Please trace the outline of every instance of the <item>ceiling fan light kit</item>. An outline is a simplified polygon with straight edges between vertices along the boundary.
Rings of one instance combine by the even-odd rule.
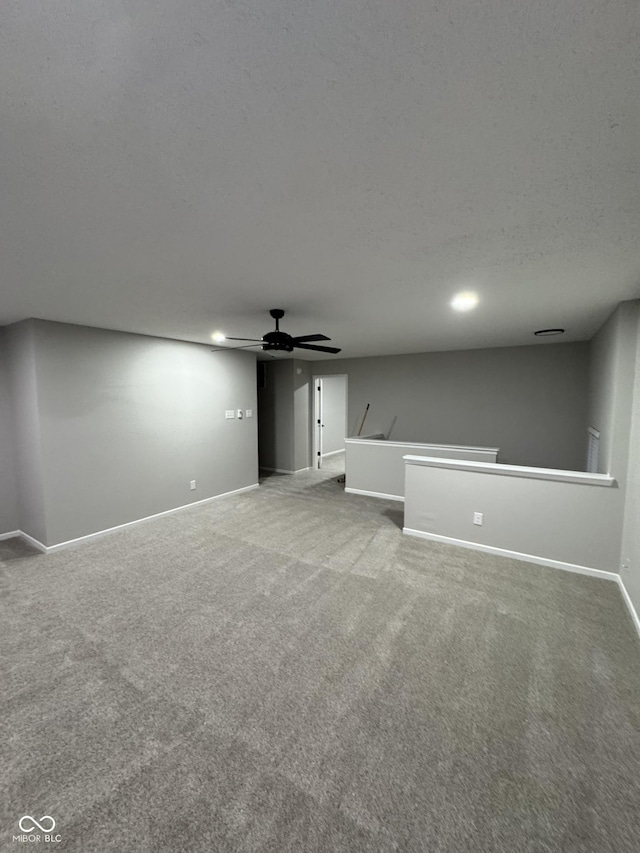
[[[341,352],[340,348],[321,346],[316,345],[311,342],[331,340],[323,334],[304,335],[295,337],[279,330],[279,322],[284,316],[284,310],[273,308],[269,313],[275,321],[276,329],[267,333],[260,339],[254,339],[226,337],[227,341],[242,341],[247,342],[251,341],[246,348],[261,346],[263,351],[279,351],[292,352],[295,348],[335,354]]]

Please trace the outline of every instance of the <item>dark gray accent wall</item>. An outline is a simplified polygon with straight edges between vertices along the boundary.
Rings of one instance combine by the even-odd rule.
[[[290,360],[273,360],[264,363],[265,386],[258,390],[258,416],[259,420],[258,435],[259,463],[262,468],[295,471],[294,433],[294,362]]]
[[[371,406],[363,434],[380,432],[395,440],[500,447],[499,461],[510,464],[580,470],[585,468],[589,359],[589,343],[552,344],[543,342],[532,346],[323,361],[314,372],[323,374],[346,373],[348,377],[348,418],[350,435],[356,434],[368,402]]]
[[[50,546],[257,483],[257,453],[255,356],[245,353],[213,354],[208,346],[36,320],[31,325],[35,342],[37,373],[37,404],[47,530],[36,538]],[[225,410],[252,409],[255,417],[226,420]],[[190,480],[196,480],[196,490],[190,490]]]
[[[18,506],[17,483],[15,473],[15,447],[13,417],[11,402],[9,367],[9,359],[6,330],[0,327],[0,534],[12,532],[18,529]]]

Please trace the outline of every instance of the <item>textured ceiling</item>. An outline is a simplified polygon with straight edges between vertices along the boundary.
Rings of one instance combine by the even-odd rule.
[[[640,4],[635,0],[538,0],[534,3],[509,0],[368,0],[230,0],[32,1],[4,4],[0,16],[0,325],[31,316],[204,342],[215,328],[232,335],[259,336],[271,328],[270,306],[288,310],[282,328],[293,334],[325,332],[346,356],[533,343],[536,327],[566,326],[565,341],[589,338],[618,301],[640,296],[640,50]],[[474,312],[456,315],[447,303],[458,290],[475,288],[481,301]]]

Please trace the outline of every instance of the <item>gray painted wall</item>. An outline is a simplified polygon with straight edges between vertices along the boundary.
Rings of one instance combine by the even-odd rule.
[[[607,535],[612,535],[617,539],[618,547],[612,571],[621,571],[623,559],[622,549],[624,520],[630,513],[627,497],[627,479],[630,463],[629,449],[630,445],[636,363],[640,301],[621,303],[592,341],[590,367],[589,424],[600,431],[600,449],[598,470],[602,473],[611,473],[617,480],[616,498],[618,511],[607,529]]]
[[[5,328],[6,351],[8,358],[9,378],[14,440],[14,469],[16,482],[18,529],[45,544],[47,527],[45,493],[44,468],[42,451],[41,428],[37,391],[36,321],[29,320]]]
[[[346,436],[347,424],[347,378],[343,376],[324,376],[322,387],[323,408],[322,419],[323,424],[322,445],[323,454],[329,454],[345,449],[344,440]]]
[[[0,534],[14,531],[18,529],[18,505],[17,484],[15,474],[15,451],[13,417],[11,405],[10,382],[6,332],[4,328],[0,328]]]
[[[640,315],[636,324],[636,352],[634,372],[629,454],[625,511],[621,555],[622,568],[621,575],[637,613],[640,615]]]
[[[246,353],[212,354],[208,346],[35,320],[33,325],[37,356],[37,387],[46,517],[45,545],[55,544],[257,483],[257,418],[225,420],[225,409],[256,409],[255,357]],[[193,478],[198,483],[195,492],[188,487]]]
[[[500,461],[511,464],[581,470],[585,467],[589,356],[589,343],[540,344],[534,346],[417,354],[369,358],[331,360],[322,363],[322,374],[347,373],[349,386],[348,405],[349,434],[355,435],[368,401],[371,406],[364,433],[382,432],[393,440],[500,447]]]
[[[600,431],[599,472],[610,473],[621,481],[626,480],[632,412],[639,301],[628,301],[620,304],[616,310],[592,340],[590,354],[589,425]]]

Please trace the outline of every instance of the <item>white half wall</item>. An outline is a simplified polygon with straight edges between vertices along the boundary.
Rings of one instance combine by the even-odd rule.
[[[345,443],[346,450],[345,463],[346,472],[345,491],[404,500],[405,478],[404,455],[418,455],[480,461],[496,463],[498,448],[482,448],[389,441],[366,438],[348,438]]]
[[[612,477],[546,469],[514,470],[513,466],[487,465],[480,463],[457,463],[452,460],[411,458],[406,460],[405,503],[405,531],[450,541],[509,552],[514,556],[576,567],[616,573],[619,547],[618,521],[623,510],[622,496]],[[474,515],[477,511],[483,514],[483,526],[474,525]]]

